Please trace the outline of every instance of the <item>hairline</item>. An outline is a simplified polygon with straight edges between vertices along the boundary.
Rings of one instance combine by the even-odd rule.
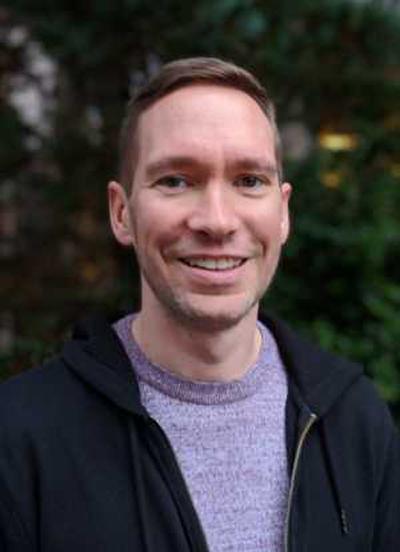
[[[139,121],[142,115],[160,100],[178,90],[192,86],[217,86],[240,91],[244,93],[255,101],[270,124],[274,141],[274,151],[279,183],[282,183],[282,160],[280,136],[276,121],[275,108],[265,89],[253,75],[242,68],[221,60],[216,60],[220,66],[227,66],[232,70],[231,74],[221,75],[211,73],[190,75],[188,73],[176,76],[172,82],[163,82],[158,86],[153,84],[161,78],[157,75],[149,84],[132,97],[128,104],[127,114],[121,130],[119,177],[120,182],[129,194],[132,190],[139,147],[138,138]],[[185,61],[189,62],[192,60],[178,60],[178,63]],[[163,67],[168,67],[177,62],[173,62]],[[236,75],[233,70],[239,71]]]

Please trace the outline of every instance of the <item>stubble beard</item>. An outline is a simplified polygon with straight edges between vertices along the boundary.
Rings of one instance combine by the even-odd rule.
[[[227,330],[235,326],[249,314],[258,304],[269,286],[270,282],[269,280],[262,289],[252,297],[246,298],[240,306],[230,312],[226,312],[226,307],[220,312],[209,312],[199,306],[200,298],[198,298],[198,304],[193,304],[193,302],[185,298],[186,292],[179,293],[179,289],[166,288],[164,284],[160,284],[152,277],[148,273],[142,266],[141,269],[142,291],[145,282],[162,310],[168,318],[172,319],[179,325],[192,330],[203,333],[209,333]],[[205,300],[209,301],[212,296],[205,296]]]

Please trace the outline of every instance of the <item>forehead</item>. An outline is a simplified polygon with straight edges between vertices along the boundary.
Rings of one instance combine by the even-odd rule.
[[[271,125],[265,114],[255,100],[244,92],[230,87],[208,84],[197,84],[180,88],[161,98],[140,115],[137,128],[138,161],[155,156],[176,154],[178,150],[182,154],[196,152],[242,155],[253,151],[258,155],[262,152],[274,162],[274,137]]]

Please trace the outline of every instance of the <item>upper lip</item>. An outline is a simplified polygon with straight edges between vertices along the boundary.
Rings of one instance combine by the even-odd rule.
[[[194,256],[196,257],[191,256],[187,257],[179,257],[180,262],[193,267],[198,267],[206,269],[214,269],[223,270],[236,268],[242,265],[246,260],[246,258],[239,256]]]
[[[192,254],[188,253],[188,254],[179,255],[179,259],[194,259],[192,260],[201,259],[206,259],[215,260],[226,259],[241,260],[249,258],[245,255],[226,253],[216,254],[204,253],[200,253]]]

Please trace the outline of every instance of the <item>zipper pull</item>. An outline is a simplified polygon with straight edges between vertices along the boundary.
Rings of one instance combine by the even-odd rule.
[[[348,535],[349,533],[349,526],[345,509],[341,508],[340,513],[341,526],[343,534]]]

